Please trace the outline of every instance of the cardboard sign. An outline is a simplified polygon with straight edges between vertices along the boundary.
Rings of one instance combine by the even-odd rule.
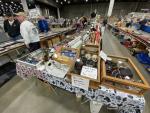
[[[81,72],[81,76],[83,76],[94,79],[97,79],[97,69],[95,68],[89,67],[87,66],[83,66]]]
[[[72,86],[73,86],[86,90],[88,90],[89,84],[89,80],[75,75],[74,74],[71,78],[72,82]]]

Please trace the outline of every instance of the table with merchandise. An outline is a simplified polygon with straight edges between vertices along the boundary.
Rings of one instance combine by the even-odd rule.
[[[123,76],[117,74],[115,83],[111,78],[110,71],[113,70],[112,76],[114,77],[116,70],[123,70],[122,66],[127,64],[125,63],[123,64],[124,61],[128,61],[132,67],[133,63],[128,59],[111,56],[109,56],[110,61],[104,61],[103,56],[106,56],[102,52],[102,48],[99,47],[100,41],[98,45],[95,39],[94,41],[94,34],[86,31],[80,36],[76,36],[70,39],[66,35],[65,41],[59,42],[57,49],[55,48],[40,49],[22,57],[17,60],[16,65],[17,75],[24,79],[24,80],[29,79],[32,77],[35,77],[49,84],[63,89],[67,91],[81,95],[86,97],[90,103],[90,107],[91,113],[98,113],[103,105],[106,105],[108,108],[115,109],[120,113],[142,113],[145,105],[145,100],[143,94],[149,88],[147,83],[143,77],[137,71],[141,78],[145,82],[133,83],[132,82],[134,78],[129,68],[124,68],[129,72],[123,78],[119,78]],[[117,86],[118,82],[120,84],[119,86],[123,88],[121,91],[119,88],[109,87],[112,86]],[[129,82],[129,87],[124,85]],[[115,58],[120,59],[119,61],[115,61]],[[133,66],[136,72],[137,68]],[[128,91],[126,90],[137,90],[135,91]],[[119,62],[116,65],[115,62]],[[104,73],[107,76],[103,76]],[[113,81],[113,84],[109,83]],[[142,87],[139,85],[142,84]],[[123,71],[118,71],[121,72]]]

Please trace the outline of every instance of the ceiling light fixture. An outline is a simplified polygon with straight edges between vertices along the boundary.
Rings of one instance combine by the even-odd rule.
[[[72,2],[68,1],[68,5],[69,4]]]

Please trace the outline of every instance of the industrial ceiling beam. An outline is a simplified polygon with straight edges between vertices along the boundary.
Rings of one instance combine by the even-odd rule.
[[[35,0],[43,3],[44,3],[53,7],[57,7],[56,8],[61,6],[59,5],[54,1],[52,0]]]

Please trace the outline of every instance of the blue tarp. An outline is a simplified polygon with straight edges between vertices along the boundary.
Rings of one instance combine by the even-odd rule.
[[[142,29],[145,33],[146,32],[150,33],[150,26],[142,25],[141,26],[141,31]]]
[[[136,54],[136,57],[140,63],[145,64],[146,64],[150,65],[150,58],[147,53],[138,53],[140,54]]]
[[[38,22],[38,26],[41,32],[48,32],[49,30],[49,26],[47,21],[45,20],[39,20]]]

